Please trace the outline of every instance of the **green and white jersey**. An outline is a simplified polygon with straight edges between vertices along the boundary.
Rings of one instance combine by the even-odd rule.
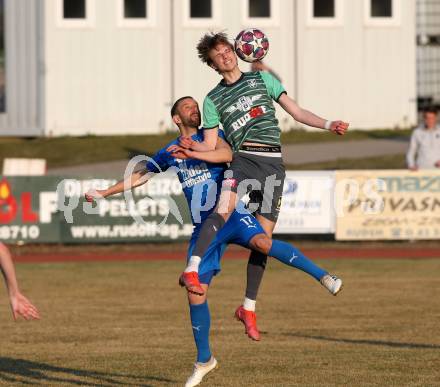
[[[204,101],[203,108],[204,129],[217,128],[221,123],[227,140],[234,151],[238,151],[244,142],[252,142],[276,146],[280,146],[280,130],[276,116],[273,100],[277,101],[285,90],[279,81],[268,72],[248,72],[242,74],[239,80],[233,84],[226,84],[223,79],[214,89],[209,92]]]

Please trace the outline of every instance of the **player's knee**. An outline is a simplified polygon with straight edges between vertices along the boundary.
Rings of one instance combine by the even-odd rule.
[[[190,305],[199,305],[204,303],[207,299],[207,287],[201,286],[204,288],[205,294],[203,295],[199,295],[191,293],[188,293],[188,301]]]
[[[226,223],[226,222],[229,218],[231,214],[232,213],[227,212],[229,213],[217,213],[223,220],[224,223]]]
[[[253,246],[252,247],[257,250],[265,254],[268,254],[270,250],[272,243],[271,239],[266,236],[267,235],[258,236],[254,238],[252,242]]]

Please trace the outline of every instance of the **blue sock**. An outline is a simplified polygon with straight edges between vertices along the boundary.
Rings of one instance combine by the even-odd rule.
[[[307,273],[312,276],[317,280],[321,279],[323,275],[328,273],[322,269],[315,264],[309,259],[302,254],[299,250],[290,244],[282,241],[277,240],[273,240],[271,248],[268,255],[273,257],[286,264],[287,265],[297,268]]]
[[[208,304],[206,301],[205,303],[197,305],[189,305],[190,309],[190,313],[191,321],[195,343],[197,348],[197,362],[201,362],[204,363],[209,361],[211,357],[211,353],[209,343],[210,319],[210,314]]]

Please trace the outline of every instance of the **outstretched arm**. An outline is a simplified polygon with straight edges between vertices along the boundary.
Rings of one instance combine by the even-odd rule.
[[[189,137],[183,137],[185,136],[180,137],[179,143],[181,147],[187,149],[195,151],[200,152],[214,151],[216,149],[218,137],[218,127],[216,127],[208,130],[204,130],[204,142],[198,142],[193,140]]]
[[[109,196],[123,192],[130,189],[135,188],[144,184],[155,174],[144,169],[140,171],[135,172],[126,179],[120,181],[106,189],[102,190],[97,190],[93,189],[88,191],[85,195],[85,199],[89,202],[93,202],[96,198],[105,198]]]
[[[217,163],[232,162],[232,151],[229,145],[226,141],[219,137],[218,137],[216,146],[215,150],[209,151],[196,151],[178,146],[173,146],[167,149],[172,153],[172,156],[177,158],[184,159],[192,158],[201,160],[212,163]]]
[[[21,316],[27,320],[34,319],[39,319],[39,313],[37,309],[19,290],[14,267],[9,251],[3,243],[0,243],[0,267],[7,287],[9,299],[14,320],[16,320],[18,316]]]
[[[282,108],[288,113],[297,121],[310,126],[323,129],[329,130],[334,133],[340,135],[344,135],[348,128],[349,124],[345,122],[339,120],[335,121],[329,121],[322,118],[309,111],[302,108],[292,99],[286,94],[282,94],[278,101]]]

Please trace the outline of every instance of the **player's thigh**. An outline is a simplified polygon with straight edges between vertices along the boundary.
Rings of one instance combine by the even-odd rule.
[[[240,155],[239,159],[241,166],[239,186],[237,189],[245,187],[250,191],[250,198],[249,209],[253,212],[260,213],[267,219],[276,222],[280,211],[283,188],[285,177],[285,168],[283,164],[282,158],[276,158],[251,155]],[[246,179],[242,178],[246,175]]]
[[[276,222],[269,219],[258,213],[257,215],[256,213],[256,218],[260,224],[266,234],[271,238],[273,233],[274,227],[275,229]]]
[[[283,190],[285,175],[284,166],[278,164],[273,167],[272,174],[266,178],[265,185],[262,194],[262,199],[261,206],[258,211],[262,216],[275,224],[278,218],[281,207]]]
[[[230,215],[234,210],[236,206],[238,197],[236,192],[230,189],[222,189],[217,206],[216,211],[219,214],[226,220],[228,219]]]
[[[244,211],[239,211],[235,210],[231,217],[226,225],[232,232],[230,233],[231,237],[228,243],[232,243],[240,245],[244,247],[249,247],[249,243],[255,236],[260,234],[264,235],[265,234],[264,230],[254,216]]]
[[[220,196],[217,207],[216,212],[222,215],[226,213],[228,218],[236,207],[239,200],[247,193],[247,189],[238,189],[241,187],[248,187],[244,182],[251,178],[254,174],[252,171],[252,162],[238,153],[234,153],[233,159],[228,170],[225,173],[225,178],[222,183],[222,187]]]

